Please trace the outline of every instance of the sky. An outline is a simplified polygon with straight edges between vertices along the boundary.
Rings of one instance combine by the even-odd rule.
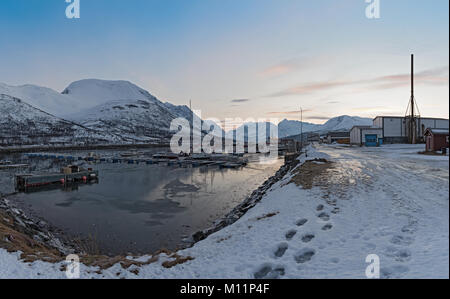
[[[449,0],[380,0],[380,19],[366,18],[366,0],[92,0],[80,0],[80,19],[68,19],[64,13],[68,4],[63,0],[1,0],[0,5],[0,82],[12,85],[35,84],[61,91],[73,81],[90,78],[130,81],[147,90],[159,99],[180,105],[188,105],[190,100],[195,110],[201,110],[203,118],[250,118],[299,119],[301,106],[305,122],[323,123],[329,118],[341,115],[372,117],[379,115],[404,115],[410,96],[409,78],[411,53],[415,53],[416,85],[416,99],[422,116],[449,118]]]

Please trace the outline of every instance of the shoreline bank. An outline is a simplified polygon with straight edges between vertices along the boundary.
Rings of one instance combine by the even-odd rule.
[[[15,222],[21,223],[22,229],[22,233],[26,234],[31,239],[36,239],[35,242],[41,242],[43,246],[59,252],[61,257],[65,256],[69,253],[82,252],[85,247],[81,242],[87,240],[78,240],[76,242],[70,238],[64,236],[64,232],[57,228],[53,227],[40,217],[32,214],[28,215],[21,209],[9,201],[7,195],[0,199],[0,212],[4,212],[12,215],[16,218]],[[249,196],[224,217],[217,220],[213,226],[202,231],[192,234],[188,240],[184,240],[186,244],[174,250],[176,252],[190,248],[200,241],[206,238],[210,235],[234,223],[259,202],[266,192],[288,172],[297,165],[298,161],[294,160],[283,164],[278,171],[271,177],[264,182]],[[34,236],[46,235],[46,238],[41,239]],[[83,252],[88,256],[95,256],[89,252]],[[0,225],[8,225],[8,223],[3,223],[0,217]],[[52,246],[53,242],[61,246]],[[109,258],[118,258],[115,256],[109,256]],[[3,247],[0,242],[0,248],[5,248]],[[19,245],[16,249],[20,249]],[[144,256],[142,255],[134,255],[137,256]]]
[[[26,153],[33,152],[56,151],[79,150],[97,150],[120,149],[124,149],[137,148],[135,149],[144,148],[169,148],[170,144],[163,143],[161,144],[115,144],[95,145],[73,146],[75,145],[67,146],[40,146],[22,147],[18,147],[8,148],[0,147],[0,154],[5,154]]]

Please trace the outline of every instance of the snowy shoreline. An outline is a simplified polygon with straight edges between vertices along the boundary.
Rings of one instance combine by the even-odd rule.
[[[222,229],[234,223],[240,219],[245,213],[256,205],[263,197],[266,193],[273,185],[281,180],[287,174],[298,165],[300,161],[298,159],[294,159],[291,161],[286,161],[274,175],[268,179],[240,204],[237,206],[230,212],[221,219],[217,220],[213,226],[207,229],[193,233],[188,241],[192,241],[191,246],[200,241],[205,239],[209,236]]]
[[[231,224],[211,234],[191,247],[179,251],[175,254],[164,252],[157,256],[128,257],[134,264],[128,269],[118,262],[104,267],[81,265],[81,278],[237,278],[354,278],[365,279],[366,257],[374,253],[380,257],[380,278],[448,278],[449,246],[448,156],[426,156],[417,154],[423,145],[391,145],[378,148],[362,148],[335,146],[320,146],[308,149],[308,158],[304,154],[298,158],[299,164],[291,169],[278,181],[270,186],[257,204],[251,205],[244,215]],[[60,269],[64,262],[54,264],[45,262],[23,263],[17,254],[9,254],[0,248],[0,260],[3,266],[0,270],[0,277],[65,278],[65,273]]]
[[[21,228],[21,232],[50,248],[58,251],[61,255],[61,259],[69,254],[80,252],[80,244],[71,241],[66,237],[64,233],[57,228],[52,226],[43,219],[26,214],[25,211],[10,202],[7,197],[14,194],[7,194],[0,196],[0,210],[14,218],[14,222],[19,224]],[[200,241],[205,239],[210,235],[234,223],[259,202],[268,190],[298,164],[299,160],[295,159],[285,163],[273,176],[268,179],[240,204],[225,216],[215,221],[213,226],[204,230],[193,233],[189,238],[185,240],[185,246],[176,251],[184,250],[193,246]],[[138,145],[129,146],[127,145],[121,145],[124,147],[138,147]],[[106,146],[102,148],[118,148],[114,146]],[[150,147],[158,147],[158,145],[150,145]],[[78,148],[72,146],[70,149]],[[37,150],[34,146],[32,150]],[[31,149],[22,149],[28,151]],[[43,150],[48,148],[41,148]]]

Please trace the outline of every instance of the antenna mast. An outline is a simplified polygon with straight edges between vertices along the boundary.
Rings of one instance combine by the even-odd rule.
[[[411,96],[409,104],[410,109],[408,119],[409,117],[409,127],[408,138],[410,143],[412,144],[416,144],[417,140],[417,132],[416,113],[415,108],[416,106],[414,92],[414,54],[411,54]]]

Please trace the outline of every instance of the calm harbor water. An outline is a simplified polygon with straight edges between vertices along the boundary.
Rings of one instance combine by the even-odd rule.
[[[75,237],[92,238],[100,250],[102,254],[141,254],[153,252],[162,248],[175,249],[183,245],[182,239],[199,230],[207,228],[215,221],[229,212],[278,170],[283,163],[282,159],[273,160],[270,164],[260,162],[258,156],[249,157],[250,162],[247,167],[238,170],[215,167],[183,168],[176,166],[159,165],[99,164],[89,166],[100,171],[100,180],[98,184],[78,186],[75,190],[56,189],[26,194],[22,193],[8,197],[27,212],[39,217],[65,232],[67,236]],[[41,170],[47,165],[33,166]]]

